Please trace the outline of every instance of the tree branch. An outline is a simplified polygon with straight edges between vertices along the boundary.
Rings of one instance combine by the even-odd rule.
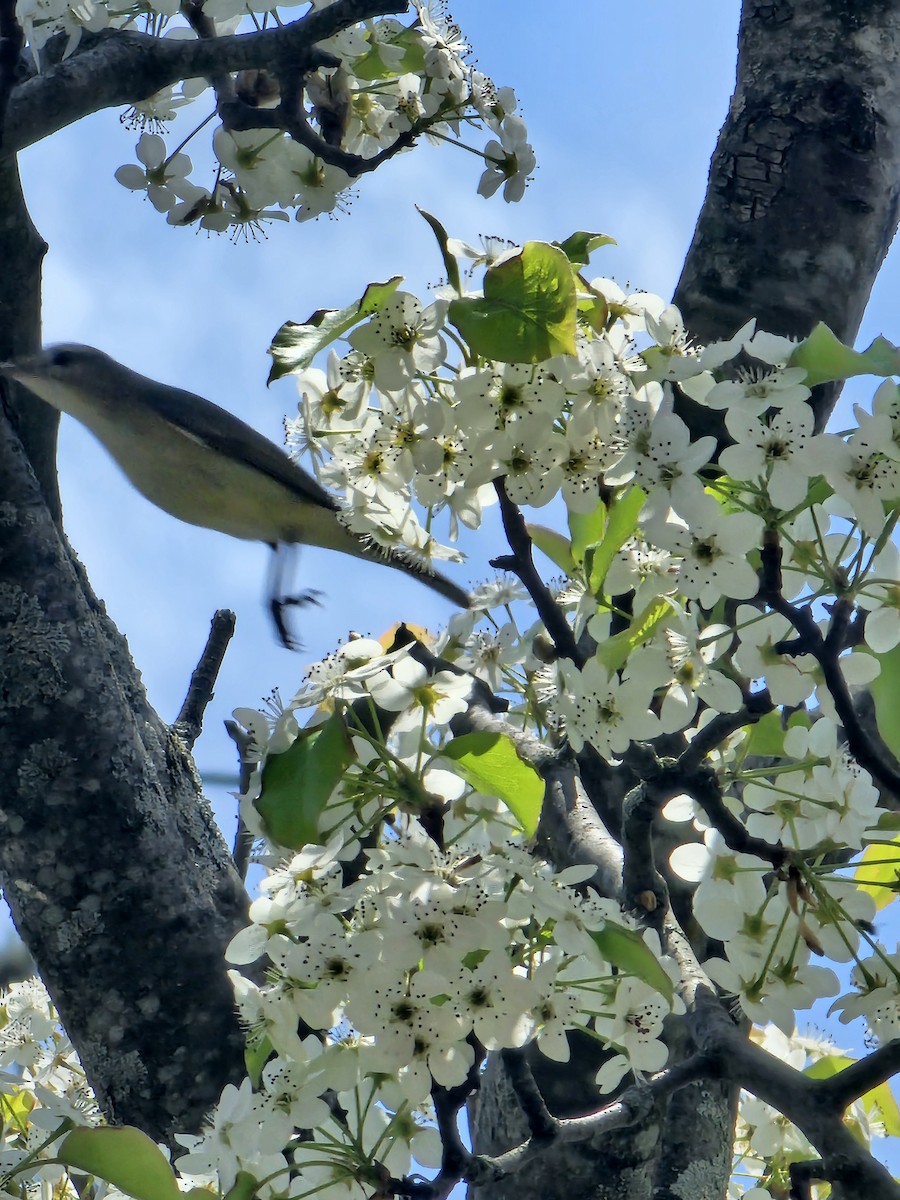
[[[569,624],[535,568],[532,555],[532,542],[520,509],[508,498],[502,478],[493,481],[499,501],[504,530],[512,550],[512,556],[502,556],[491,561],[492,566],[510,571],[518,577],[528,592],[560,656],[571,659],[580,669],[586,660],[578,647]]]
[[[286,26],[251,33],[190,41],[157,37],[128,30],[108,30],[94,35],[84,34],[76,52],[46,72],[31,77],[14,89],[9,103],[3,152],[7,156],[100,109],[134,104],[185,78],[212,78],[222,73],[264,66],[277,69],[282,64],[301,71],[317,64],[320,54],[316,44],[366,18],[406,11],[408,4],[397,0],[339,0],[329,7],[312,12]]]
[[[218,610],[212,619],[210,633],[199,662],[192,675],[188,691],[178,716],[172,727],[172,733],[179,737],[188,750],[192,748],[202,729],[203,714],[213,695],[213,688],[235,628],[235,614],[227,610]]]

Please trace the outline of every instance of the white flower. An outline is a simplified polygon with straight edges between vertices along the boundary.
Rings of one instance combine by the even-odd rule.
[[[705,395],[704,403],[714,409],[731,409],[736,408],[745,413],[757,416],[774,407],[780,408],[805,402],[810,396],[810,389],[803,383],[807,372],[801,368],[780,368],[770,371],[762,371],[756,368],[742,368],[737,371],[735,379],[718,383]]]
[[[515,116],[508,116],[503,119],[499,132],[500,140],[488,140],[483,152],[487,166],[481,177],[477,190],[479,195],[490,198],[503,184],[503,197],[508,203],[522,199],[530,176],[536,165],[534,153],[527,139],[527,129],[523,120]]]
[[[655,543],[683,556],[678,575],[678,586],[687,597],[698,600],[706,608],[712,607],[722,596],[738,599],[747,599],[755,595],[758,589],[757,573],[747,559],[749,552],[761,545],[762,521],[751,513],[728,513],[706,494],[701,493],[696,502],[680,514],[682,520],[654,521],[646,527],[648,535]]]
[[[580,671],[569,659],[562,659],[556,666],[556,693],[551,702],[551,708],[563,724],[570,743],[577,753],[587,742],[601,755],[609,757],[623,752],[632,740],[648,738],[659,732],[659,720],[649,709],[653,684],[638,678],[620,679],[605,668],[597,658],[591,658]]]
[[[764,682],[776,704],[799,705],[813,693],[816,682],[813,672],[817,666],[815,659],[810,655],[792,656],[776,652],[775,646],[797,635],[786,617],[773,613],[764,613],[750,606],[741,606],[737,610],[735,623],[739,641],[734,658],[736,668],[751,680],[760,680]]]
[[[737,480],[759,481],[766,487],[771,501],[776,508],[791,509],[801,504],[806,497],[809,472],[803,452],[813,432],[813,414],[809,406],[795,406],[776,413],[767,425],[754,416],[739,408],[728,409],[725,418],[726,427],[737,444],[726,448],[719,457],[720,464],[727,473]]]
[[[131,165],[124,165],[116,170],[115,179],[131,191],[146,190],[149,198],[158,211],[167,212],[174,208],[180,199],[196,198],[197,187],[186,179],[192,168],[192,162],[188,155],[180,152],[167,159],[165,142],[159,135],[144,132],[136,145],[136,154],[144,169]]]
[[[402,390],[417,372],[427,375],[436,370],[445,357],[446,345],[439,331],[443,320],[444,308],[443,304],[433,304],[425,310],[417,297],[407,292],[399,291],[394,293],[370,320],[350,333],[347,339],[352,347],[367,356],[372,361],[376,386],[388,391]]]
[[[838,494],[850,504],[863,530],[871,536],[878,536],[885,522],[884,501],[891,501],[900,494],[900,464],[884,454],[883,447],[893,445],[891,422],[886,414],[874,416],[865,413],[856,406],[859,428],[846,442],[834,435],[819,435],[811,439],[809,446],[811,460]]]
[[[394,663],[390,671],[385,670],[366,680],[366,687],[376,704],[391,711],[399,712],[409,709],[418,710],[428,719],[440,724],[446,724],[453,716],[466,710],[471,683],[466,676],[443,670],[433,676],[429,675],[428,668],[408,655]]]
[[[746,915],[754,913],[763,905],[766,893],[762,878],[769,865],[753,856],[733,853],[716,830],[708,829],[704,835],[704,845],[692,843],[677,847],[670,856],[671,869],[682,879],[700,882],[694,897],[694,915],[702,927],[710,936],[723,940],[730,938],[742,927]]]

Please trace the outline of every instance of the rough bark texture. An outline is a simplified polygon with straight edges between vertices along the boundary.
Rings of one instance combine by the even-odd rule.
[[[702,343],[731,335],[752,315],[766,331],[802,339],[822,320],[846,343],[854,340],[876,276],[896,230],[900,200],[900,15],[897,4],[883,0],[792,2],[745,2],[740,26],[737,82],[712,161],[707,192],[674,299],[691,333]],[[836,389],[820,389],[817,406],[821,424],[836,399]]]
[[[763,330],[803,337],[822,319],[844,340],[853,341],[873,284],[897,226],[900,191],[900,3],[876,0],[849,5],[835,0],[763,3],[747,0],[742,9],[736,89],[711,164],[708,190],[674,299],[692,336],[703,342],[729,337],[753,315]],[[549,1147],[539,1169],[472,1192],[476,1200],[528,1200],[564,1192],[568,1200],[664,1200],[721,1200],[730,1171],[736,1088],[716,1081],[688,1086],[669,1099],[667,1111],[600,1142]],[[495,1154],[521,1140],[524,1127],[499,1063],[492,1063],[473,1115],[474,1149]],[[554,1113],[588,1113],[599,1106],[590,1071],[544,1064],[541,1082]],[[685,404],[681,412],[689,422],[709,433],[710,413]],[[605,794],[590,795],[609,829],[618,828]],[[823,420],[837,395],[822,389],[816,406]],[[588,792],[603,782],[581,773]]]
[[[36,961],[102,1105],[112,1121],[138,1125],[156,1137],[199,1125],[226,1081],[242,1074],[242,1040],[224,967],[224,946],[246,919],[246,897],[185,751],[150,709],[121,637],[114,632],[50,515],[9,421],[0,425],[0,771],[5,783],[0,805],[0,873],[16,926]]]
[[[137,1124],[156,1137],[199,1125],[226,1081],[242,1074],[242,1041],[223,961],[224,946],[245,920],[246,895],[204,800],[188,756],[149,707],[123,640],[106,617],[53,519],[57,509],[54,463],[56,421],[33,403],[18,409],[9,395],[0,418],[0,778],[0,878],[18,930],[37,962],[104,1109],[113,1121]],[[43,244],[27,216],[13,160],[0,163],[0,349],[4,358],[40,346],[39,295]],[[28,440],[34,471],[21,446]]]

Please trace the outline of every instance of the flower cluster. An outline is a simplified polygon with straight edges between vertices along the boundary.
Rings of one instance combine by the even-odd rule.
[[[726,342],[698,348],[687,339],[679,312],[656,297],[585,276],[584,234],[554,247],[535,243],[489,255],[484,293],[467,292],[457,257],[478,255],[439,234],[449,284],[429,303],[392,285],[373,285],[362,302],[274,340],[275,374],[295,374],[302,399],[288,436],[328,487],[344,495],[343,519],[357,535],[430,564],[459,557],[454,543],[499,501],[514,552],[505,559],[529,583],[541,620],[523,610],[524,587],[505,579],[480,586],[440,638],[427,644],[402,626],[390,645],[356,636],[309,670],[294,699],[269,711],[237,710],[258,765],[240,806],[244,822],[261,840],[266,879],[227,955],[235,969],[265,961],[265,979],[231,971],[250,1046],[251,1077],[225,1091],[204,1135],[180,1138],[182,1180],[226,1190],[249,1178],[265,1200],[321,1193],[328,1200],[403,1192],[413,1166],[442,1167],[441,1144],[487,1053],[533,1045],[550,1060],[568,1062],[574,1036],[598,1045],[597,1101],[667,1064],[663,1022],[691,1000],[651,919],[665,891],[638,891],[628,911],[601,868],[567,862],[539,822],[547,782],[585,763],[620,798],[621,850],[627,859],[634,810],[657,817],[659,868],[685,897],[704,946],[706,977],[760,1026],[770,1053],[803,1067],[811,1046],[792,1041],[796,1012],[827,996],[843,1022],[865,1016],[873,1041],[889,1040],[900,1025],[900,961],[876,940],[876,907],[896,892],[897,853],[881,790],[891,785],[850,689],[874,682],[895,706],[900,617],[897,551],[889,541],[900,502],[900,389],[889,379],[846,434],[815,431],[809,389],[837,355],[827,330],[798,345],[746,325]],[[748,1097],[739,1139],[741,1167],[760,1181],[750,1195],[777,1194],[785,1162],[811,1151],[789,1123]],[[515,522],[517,506],[545,508],[565,518],[567,534]],[[562,585],[537,585],[529,567],[535,546],[567,577]],[[681,414],[686,395],[723,435],[692,431]],[[865,1137],[875,1131],[865,1097],[847,1117]],[[855,963],[849,991],[828,964]],[[309,346],[329,354],[317,368]]]
[[[364,161],[409,149],[419,137],[457,145],[478,155],[485,163],[477,191],[486,197],[501,189],[506,201],[520,200],[536,163],[512,88],[498,87],[469,61],[469,45],[438,3],[415,0],[413,20],[408,24],[394,18],[363,21],[317,43],[320,58],[336,64],[303,73],[299,96],[281,107],[283,80],[264,69],[248,69],[216,79],[217,111],[224,120],[213,129],[211,148],[216,161],[208,185],[197,179],[189,143],[205,152],[198,136],[211,119],[206,114],[171,147],[162,135],[177,115],[181,131],[190,121],[190,109],[209,92],[206,79],[189,79],[145,99],[133,108],[127,122],[143,130],[136,146],[137,163],[121,165],[115,176],[126,189],[144,193],[173,226],[195,224],[213,232],[252,233],[268,220],[288,221],[291,211],[300,222],[347,208]],[[68,36],[67,54],[75,49],[83,30],[126,29],[137,19],[131,7],[116,11],[97,0],[19,0],[16,11],[38,65],[47,39],[62,32]],[[208,0],[203,6],[203,27],[187,23],[183,9],[167,1],[151,4],[145,16],[147,31],[158,37],[185,39],[234,34],[249,11],[258,29],[278,30],[284,23],[270,4],[237,5],[231,0]],[[479,149],[463,139],[472,136],[484,144]]]

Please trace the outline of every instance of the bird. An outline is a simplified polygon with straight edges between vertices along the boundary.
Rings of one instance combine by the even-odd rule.
[[[56,409],[74,417],[94,434],[138,491],[158,507],[182,521],[242,539],[265,542],[276,551],[296,543],[317,546],[387,566],[413,576],[462,609],[469,607],[470,596],[453,581],[395,550],[384,549],[353,534],[340,519],[341,505],[282,449],[232,413],[195,394],[140,375],[94,347],[64,343],[0,364],[0,372]],[[283,615],[285,606],[316,602],[316,591],[286,598],[276,593],[277,567],[270,575],[270,609],[283,645],[294,646]]]

